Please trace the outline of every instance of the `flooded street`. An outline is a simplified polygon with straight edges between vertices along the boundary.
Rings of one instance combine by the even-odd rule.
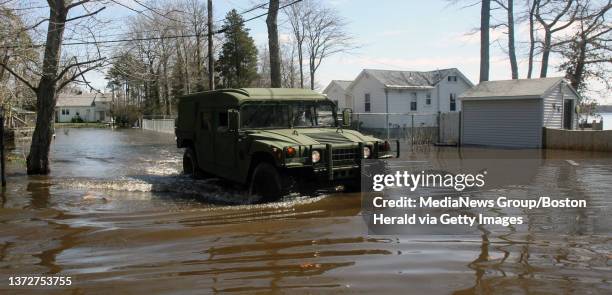
[[[218,180],[192,180],[181,175],[182,150],[177,149],[172,135],[139,130],[81,129],[58,129],[52,148],[51,176],[27,177],[22,162],[8,162],[8,186],[2,194],[0,219],[0,293],[30,293],[28,288],[7,286],[8,276],[49,274],[72,276],[73,286],[47,288],[45,293],[150,293],[197,294],[219,292],[273,292],[302,293],[339,292],[461,294],[490,293],[575,293],[612,294],[612,237],[610,210],[612,206],[612,155],[564,151],[537,153],[547,159],[569,159],[573,162],[557,161],[544,162],[537,170],[530,188],[552,196],[588,199],[588,207],[581,209],[540,210],[525,216],[529,222],[527,228],[492,231],[482,228],[482,234],[466,236],[370,236],[361,214],[360,193],[319,194],[315,196],[293,195],[273,204],[245,205],[246,194],[241,187]],[[469,150],[431,147],[421,151],[403,152],[403,160],[433,157],[460,157],[473,153],[479,156],[524,157],[521,151]],[[548,230],[551,226],[564,227],[564,214],[580,217],[579,225],[560,234]],[[507,187],[506,193],[525,188]]]

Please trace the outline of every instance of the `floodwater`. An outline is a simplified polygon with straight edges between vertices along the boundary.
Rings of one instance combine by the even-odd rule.
[[[529,226],[520,230],[492,231],[482,228],[481,234],[461,236],[370,236],[361,214],[360,194],[339,193],[310,196],[295,194],[275,203],[259,205],[244,205],[245,193],[241,187],[216,180],[193,181],[180,175],[182,150],[176,149],[172,135],[136,130],[84,129],[58,129],[52,148],[52,172],[50,176],[27,177],[22,163],[11,161],[8,166],[8,187],[3,191],[0,212],[0,293],[27,293],[37,290],[52,294],[108,293],[187,294],[226,292],[346,293],[351,292],[415,294],[549,293],[612,294],[612,235],[610,229],[612,178],[611,155],[574,152],[549,151],[540,154],[543,158],[568,159],[540,166],[533,187],[548,194],[589,199],[589,207],[581,211],[569,210],[568,215],[578,214],[585,225],[562,233],[547,231],[552,226],[562,226],[565,219],[554,218],[566,211],[540,212],[528,217]],[[8,287],[8,276],[55,275],[72,276],[71,287]],[[470,152],[511,156],[522,151],[464,150],[432,147],[403,153],[402,159],[417,159],[423,157],[458,157]]]

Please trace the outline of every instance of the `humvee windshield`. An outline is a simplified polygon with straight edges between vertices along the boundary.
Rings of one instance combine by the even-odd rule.
[[[241,127],[246,129],[257,128],[281,128],[304,127],[333,127],[337,126],[334,105],[330,102],[286,102],[276,103],[263,102],[259,103],[251,103],[243,105],[240,110],[241,118]]]

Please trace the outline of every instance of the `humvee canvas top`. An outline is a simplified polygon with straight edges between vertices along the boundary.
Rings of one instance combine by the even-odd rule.
[[[310,101],[326,100],[326,96],[311,90],[305,89],[275,88],[242,88],[238,89],[226,89],[211,91],[200,92],[184,96],[179,99],[186,100],[205,101],[206,105],[214,107],[230,107],[237,106],[250,101],[285,101],[289,100]]]

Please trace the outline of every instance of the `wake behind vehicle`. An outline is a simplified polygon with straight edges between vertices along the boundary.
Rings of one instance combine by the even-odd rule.
[[[391,146],[388,142],[344,128],[350,123],[350,110],[345,110],[342,115],[343,124],[339,124],[336,105],[325,96],[310,90],[298,89],[245,88],[208,91],[180,97],[175,131],[178,148],[185,148],[183,163],[184,173],[194,176],[212,175],[248,185],[250,193],[261,197],[261,201],[274,200],[285,194],[298,183],[308,181],[328,185],[342,185],[351,189],[360,189],[360,160],[391,157]]]

